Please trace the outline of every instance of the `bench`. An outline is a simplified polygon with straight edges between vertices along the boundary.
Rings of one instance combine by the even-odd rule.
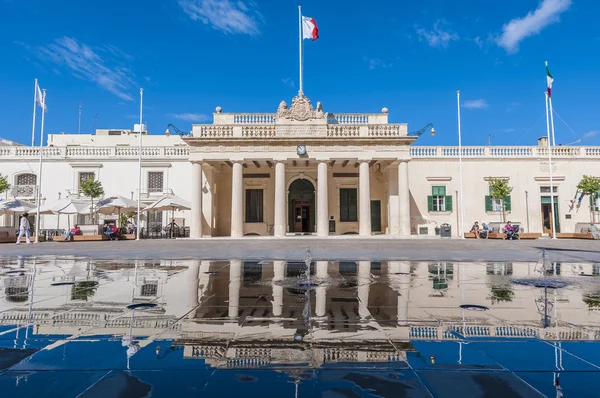
[[[560,239],[594,239],[591,233],[556,233],[556,237]]]
[[[0,243],[16,243],[16,236],[8,236],[6,237],[0,237]],[[43,242],[45,241],[45,237],[43,236],[39,236],[38,238],[38,242]],[[26,238],[24,235],[21,239],[21,243],[26,243]],[[30,236],[30,241],[33,242],[35,241],[35,236]]]
[[[542,234],[540,233],[520,233],[518,234],[521,240],[522,239],[536,239],[541,238]],[[488,235],[488,239],[505,239],[506,236],[505,233],[494,232],[490,232]],[[469,232],[468,233],[464,233],[464,237],[467,238],[476,238],[475,233]]]
[[[104,235],[76,235],[71,237],[69,241],[100,241],[109,240],[108,236]],[[55,236],[52,241],[59,242],[64,242],[64,236]]]

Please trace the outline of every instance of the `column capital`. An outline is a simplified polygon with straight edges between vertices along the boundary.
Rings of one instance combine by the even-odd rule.
[[[370,158],[360,158],[359,157],[358,162],[363,163],[369,163],[374,159]]]
[[[400,158],[396,160],[398,161],[396,162],[401,163],[407,163],[412,159],[408,158]]]

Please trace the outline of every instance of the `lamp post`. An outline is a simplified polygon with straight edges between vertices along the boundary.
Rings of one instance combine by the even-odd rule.
[[[140,231],[141,227],[140,223],[141,217],[140,218],[141,206],[141,198],[142,176],[142,133],[143,127],[142,123],[143,101],[143,88],[140,88],[140,110],[139,139],[138,162],[138,189],[137,212],[137,217],[136,240],[140,241]]]

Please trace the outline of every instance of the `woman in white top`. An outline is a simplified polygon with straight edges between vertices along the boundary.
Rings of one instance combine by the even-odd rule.
[[[16,244],[19,245],[22,237],[24,234],[26,237],[26,243],[30,245],[30,224],[28,218],[27,220],[28,213],[23,213],[23,214],[20,220],[19,230],[19,234],[17,238]]]

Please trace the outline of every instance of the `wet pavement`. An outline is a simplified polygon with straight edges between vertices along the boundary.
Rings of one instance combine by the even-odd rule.
[[[314,260],[310,257],[291,260],[104,260],[81,256],[0,257],[0,389],[3,397],[144,397],[229,396],[264,397],[597,397],[600,378],[600,264],[577,262],[552,262],[548,257],[529,262],[347,261]]]

